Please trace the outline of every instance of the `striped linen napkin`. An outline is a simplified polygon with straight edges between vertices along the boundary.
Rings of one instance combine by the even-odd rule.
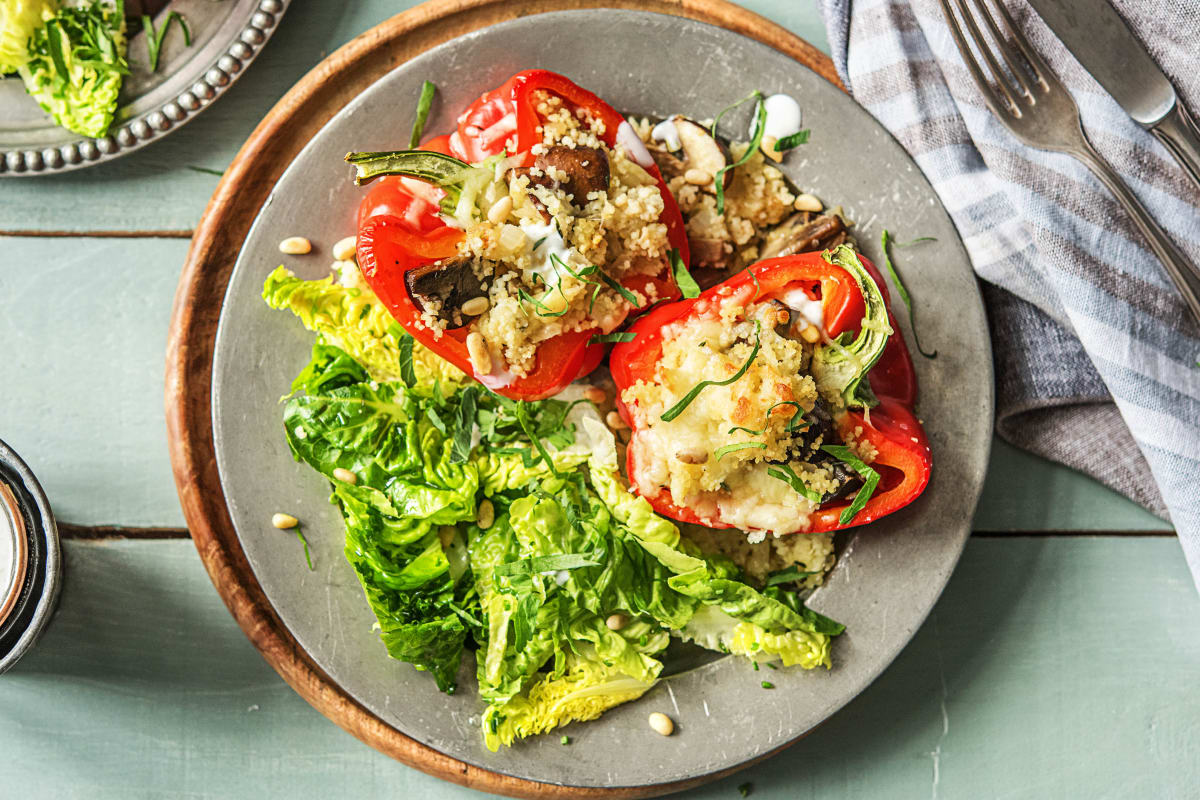
[[[983,285],[990,318],[997,371],[998,433],[1014,444],[1083,471],[1174,523],[1194,578],[1200,582],[1200,332],[1166,274],[1119,205],[1087,169],[1071,157],[1025,147],[991,115],[958,52],[937,0],[819,0],[838,73],[855,99],[896,136],[927,175],[956,224]],[[1068,52],[1024,0],[1007,0],[1006,7],[1075,97],[1089,138],[1194,263],[1200,263],[1200,193],[1155,138],[1132,121]],[[1113,3],[1165,71],[1190,109],[1200,110],[1200,70],[1196,69],[1196,42],[1200,41],[1200,7],[1190,0],[1151,3],[1119,0]]]

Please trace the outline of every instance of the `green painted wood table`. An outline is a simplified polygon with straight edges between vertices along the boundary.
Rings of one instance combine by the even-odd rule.
[[[63,524],[66,578],[60,610],[39,647],[0,682],[0,798],[478,797],[483,795],[435,780],[378,754],[328,722],[293,693],[261,659],[224,609],[184,531],[168,465],[162,407],[163,356],[172,297],[190,236],[217,179],[255,124],[285,90],[326,54],[366,28],[412,4],[372,0],[344,3],[297,0],[261,57],[223,99],[182,130],[124,159],[82,172],[0,184],[0,436],[22,453],[39,475]],[[892,667],[858,699],[803,741],[764,764],[690,794],[706,798],[733,798],[747,782],[760,798],[1200,798],[1200,603],[1168,525],[1086,478],[996,442],[986,487],[962,563],[930,619]],[[811,0],[750,0],[746,5],[824,48],[826,40]]]

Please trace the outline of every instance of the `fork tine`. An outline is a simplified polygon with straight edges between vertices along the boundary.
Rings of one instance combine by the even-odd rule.
[[[967,67],[991,111],[1002,119],[1012,114],[1012,106],[1005,105],[998,96],[985,76],[981,67],[967,41],[960,26],[955,14],[949,4],[949,0],[939,0],[943,13],[947,20],[953,37]]]
[[[1011,86],[997,60],[989,43],[978,26],[974,17],[964,0],[956,0],[956,4],[963,17],[972,39],[983,55],[996,84],[1007,100],[1013,113],[1020,117],[1020,108]]]
[[[1048,85],[1047,76],[1053,76],[1052,71],[1035,49],[1031,47],[1027,38],[1021,31],[1005,7],[1002,0],[995,0],[1001,21],[1007,32],[1011,41],[1019,48],[1032,70],[1033,76],[1044,88]]]
[[[973,0],[974,7],[982,17],[1010,72],[1017,82],[1022,92],[1029,98],[1033,99],[1033,86],[1030,81],[1030,73],[1036,72],[1028,60],[1028,55],[1024,48],[1017,44],[1022,53],[1015,52],[1008,39],[1003,36],[994,19],[987,0]],[[992,3],[1005,13],[1002,0],[992,0]],[[1014,26],[1005,25],[1011,37],[1015,39]],[[1020,55],[1025,55],[1027,59],[1022,59]]]

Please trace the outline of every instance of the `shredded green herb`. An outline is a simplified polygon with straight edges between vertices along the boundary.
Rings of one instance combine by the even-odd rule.
[[[570,737],[564,734],[561,738],[560,743],[565,746],[570,744]]]
[[[932,359],[938,355],[936,350],[927,353],[921,346],[915,322],[915,313],[911,298],[890,256],[889,245],[893,243],[889,231],[884,229],[881,236],[881,245],[884,256],[885,266],[907,308],[915,342],[918,352],[925,357]],[[936,241],[931,237],[922,237],[902,244],[896,243],[896,247],[902,247],[926,241]]]
[[[860,459],[846,445],[825,445],[820,449],[834,456],[857,472],[864,480],[863,486],[857,491],[851,504],[842,511],[839,520],[842,525],[849,524],[858,513],[863,509],[875,490],[880,480],[880,474]]]
[[[308,543],[301,529],[301,525],[297,524],[294,529],[295,534],[303,546],[303,550],[307,565],[311,572],[315,570],[312,560]]]
[[[224,173],[223,171],[211,168],[192,165],[186,165],[186,168],[195,172],[212,175],[220,177],[223,177]]]
[[[775,688],[774,684],[768,681],[761,681],[762,688],[767,689],[773,689]]]
[[[628,331],[617,332],[606,334],[595,334],[589,339],[588,344],[605,343],[620,343],[633,341],[638,334]]]
[[[453,437],[452,451],[449,460],[451,464],[464,463],[468,460],[472,446],[472,442],[476,420],[476,412],[477,404],[476,400],[477,390],[476,386],[472,385],[463,389]]]
[[[716,448],[714,455],[718,461],[726,455],[740,450],[753,448],[756,449],[766,449],[766,444],[761,442],[740,442]]]
[[[821,503],[822,495],[808,487],[798,475],[786,464],[770,465],[767,471],[769,476],[785,482],[796,492],[813,503]]]
[[[752,664],[754,671],[759,671],[759,665],[757,661],[753,661]]]
[[[737,787],[740,794],[742,798],[749,796],[753,790],[753,785],[750,781],[742,784]]]
[[[671,421],[680,415],[707,386],[723,386],[731,384],[740,379],[748,370],[761,348],[761,323],[756,318],[755,323],[755,342],[751,352],[745,362],[731,377],[720,381],[706,380],[702,381],[695,386],[677,403],[661,415],[662,421]]]
[[[766,109],[761,91],[756,90],[749,97],[756,97],[755,114],[755,119],[750,143],[742,157],[732,164],[728,164],[717,171],[714,177],[714,187],[716,195],[717,214],[722,215],[724,211],[724,174],[744,164],[760,146],[764,134],[766,121]],[[712,133],[715,137],[718,116],[713,126]]]
[[[636,296],[630,291],[606,273],[600,271],[599,274],[601,280],[608,286],[619,293],[621,296],[635,308],[640,308],[639,302]]]
[[[804,422],[803,416],[804,412],[804,408],[796,401],[781,401],[774,404],[767,409],[766,418],[769,420],[771,414],[774,409],[780,406],[790,405],[795,407],[796,411],[790,419],[785,429],[790,432],[796,430],[800,423]],[[742,431],[754,436],[761,435],[767,430],[766,425],[764,428],[755,430],[741,426],[733,426],[726,433],[732,434],[736,431]],[[805,428],[809,427],[806,423]]]
[[[804,129],[795,133],[777,140],[773,148],[777,152],[783,152],[794,148],[808,142],[810,130]]]
[[[678,249],[671,249],[670,256],[675,281],[684,299],[690,299],[698,297],[701,292],[700,288],[689,271],[687,266],[682,259]]]
[[[157,71],[162,43],[168,30],[173,22],[177,22],[183,33],[186,47],[191,45],[191,34],[185,19],[182,15],[175,11],[170,11],[166,17],[161,27],[156,30],[150,16],[143,14],[141,19],[146,36],[149,66],[152,73]]]
[[[416,115],[410,138],[410,149],[415,149],[419,146],[423,131],[428,118],[436,91],[436,85],[427,80],[423,83],[417,106]]]
[[[412,336],[397,325],[393,324],[389,330],[397,341],[399,353],[398,359],[401,379],[407,388],[412,388],[416,383],[416,377],[413,356],[414,340]]]
[[[794,565],[782,570],[772,573],[768,575],[766,585],[771,586],[798,581],[804,578],[819,573],[812,571],[806,571],[800,570]]]

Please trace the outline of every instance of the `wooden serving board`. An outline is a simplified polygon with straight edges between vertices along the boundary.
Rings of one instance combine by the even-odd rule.
[[[722,776],[734,770],[656,786],[589,789],[533,782],[481,769],[445,755],[406,736],[376,717],[335,684],[295,641],[266,598],[247,561],[229,515],[216,464],[212,425],[211,386],[215,334],[228,281],[249,229],[280,175],[319,129],[343,107],[384,74],[429,49],[461,35],[514,18],[553,11],[599,8],[635,9],[686,17],[722,27],[769,45],[840,86],[830,59],[811,45],[757,14],[720,0],[433,0],[396,16],[358,36],[316,66],[280,100],[256,128],[223,176],[196,230],[175,297],[167,351],[165,398],[169,446],[176,486],[190,533],[213,583],[241,628],[270,664],[305,700],[347,731],[378,750],[432,775],[480,790],[521,797],[554,798],[638,798],[678,791]]]

